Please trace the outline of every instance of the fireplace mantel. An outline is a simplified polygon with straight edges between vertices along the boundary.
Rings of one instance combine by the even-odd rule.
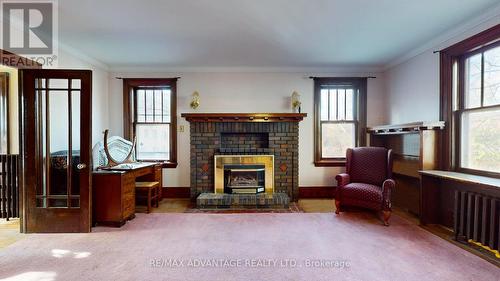
[[[180,116],[186,118],[187,121],[192,122],[299,122],[303,120],[303,118],[307,116],[307,113],[182,113]]]

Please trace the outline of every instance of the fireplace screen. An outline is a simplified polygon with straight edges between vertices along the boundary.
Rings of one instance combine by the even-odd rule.
[[[257,164],[247,165],[249,164],[229,164],[224,166],[224,192],[229,194],[240,193],[253,193],[251,194],[261,193],[265,191],[265,165]]]

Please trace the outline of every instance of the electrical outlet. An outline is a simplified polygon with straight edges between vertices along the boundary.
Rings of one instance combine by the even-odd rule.
[[[179,128],[179,132],[184,132],[185,128],[184,129],[184,125],[180,125]]]

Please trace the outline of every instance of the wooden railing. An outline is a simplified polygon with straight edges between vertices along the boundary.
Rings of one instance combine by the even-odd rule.
[[[0,157],[0,218],[9,220],[9,218],[19,217],[19,192],[18,169],[19,155],[4,155],[3,153]]]

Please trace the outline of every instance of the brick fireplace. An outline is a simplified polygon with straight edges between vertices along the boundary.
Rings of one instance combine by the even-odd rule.
[[[193,200],[203,193],[215,193],[215,155],[256,156],[273,156],[274,160],[274,193],[284,193],[293,201],[298,200],[298,145],[299,123],[307,114],[283,113],[185,113],[180,115],[190,121],[190,164],[191,188],[190,193]]]

